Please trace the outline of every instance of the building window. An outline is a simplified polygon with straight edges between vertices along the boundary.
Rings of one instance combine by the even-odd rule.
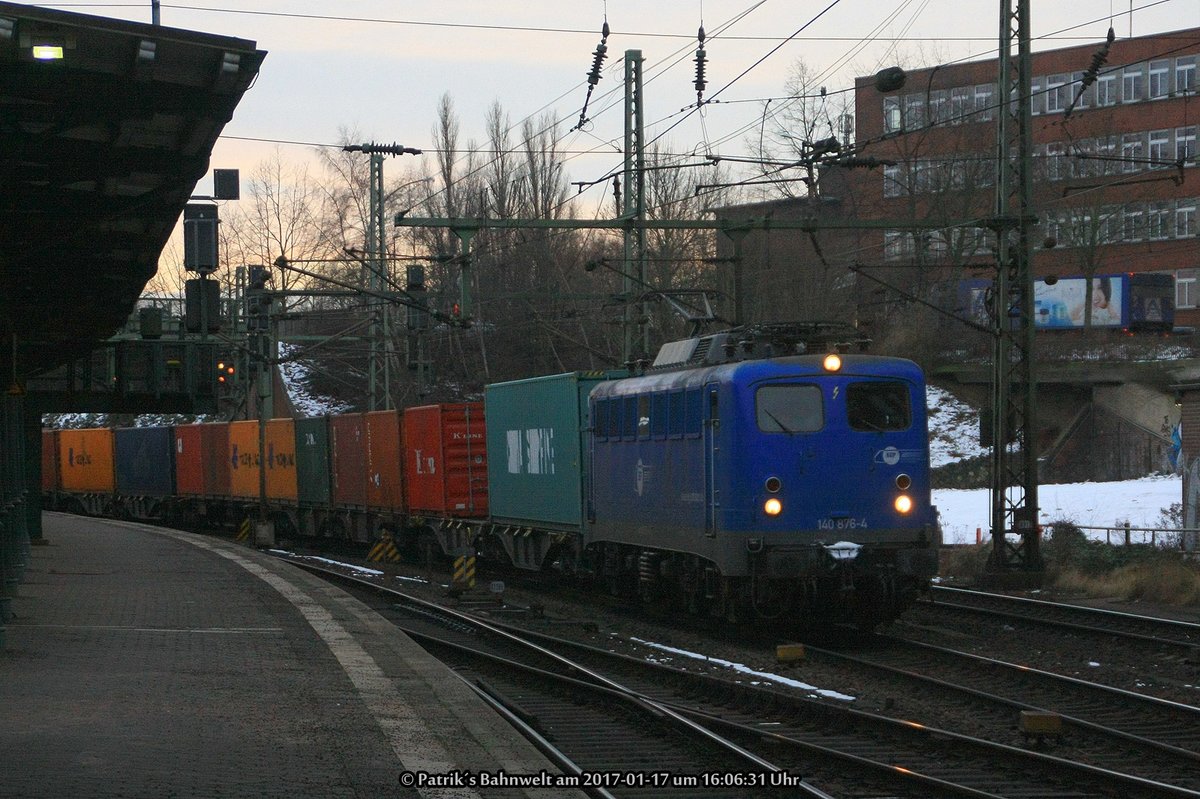
[[[1179,94],[1193,94],[1197,91],[1196,80],[1196,56],[1190,55],[1176,58],[1175,79],[1175,92]]]
[[[924,126],[924,98],[918,94],[910,94],[904,96],[904,129],[911,130]]]
[[[950,103],[950,122],[953,124],[962,124],[969,121],[968,115],[971,111],[972,101],[972,91],[971,87],[959,87],[951,90]]]
[[[908,234],[901,231],[891,230],[884,231],[884,257],[885,261],[898,261],[905,257],[906,251],[911,249],[908,243],[910,240]]]
[[[1158,99],[1167,97],[1170,92],[1170,60],[1164,59],[1149,62],[1148,87],[1150,99]]]
[[[1194,125],[1175,129],[1175,158],[1185,166],[1195,166],[1197,153],[1196,143],[1197,126]]]
[[[1064,112],[1069,102],[1069,77],[1065,75],[1052,75],[1047,78],[1046,101],[1046,113]]]
[[[1147,206],[1146,223],[1146,238],[1150,240],[1163,240],[1169,238],[1172,231],[1170,223],[1171,209],[1169,202],[1152,202]]]
[[[1170,147],[1170,130],[1155,130],[1148,133],[1148,157],[1151,162],[1151,168],[1165,168],[1170,165],[1172,160],[1169,153]]]
[[[902,181],[902,168],[898,165],[885,165],[883,168],[883,177],[884,181],[883,190],[883,196],[887,198],[902,197],[905,193]]]
[[[1122,219],[1122,241],[1127,242],[1136,242],[1142,240],[1144,232],[1144,214],[1140,206],[1128,206],[1123,210]]]
[[[1120,242],[1122,234],[1122,216],[1120,206],[1106,206],[1101,210],[1100,215],[1098,235],[1098,243],[1107,244]]]
[[[1097,174],[1106,175],[1116,174],[1119,170],[1119,139],[1114,135],[1097,137],[1095,144],[1095,152],[1097,156]]]
[[[1175,222],[1174,237],[1179,239],[1194,237],[1197,231],[1196,199],[1178,200],[1175,211]]]
[[[1083,72],[1076,72],[1072,74],[1072,80],[1069,93],[1068,103],[1074,103],[1074,108],[1082,109],[1090,107],[1090,91],[1083,91]]]
[[[1041,78],[1034,78],[1031,82],[1030,97],[1031,113],[1035,116],[1045,112],[1045,95]]]
[[[1095,92],[1096,90],[1096,102],[1097,106],[1111,106],[1117,104],[1119,100],[1117,77],[1115,73],[1100,74],[1096,81]]]
[[[899,97],[885,97],[883,100],[883,114],[884,130],[887,132],[895,132],[902,129],[902,120]]]
[[[1145,146],[1145,133],[1133,133],[1122,135],[1121,154],[1123,171],[1127,173],[1137,172],[1143,169]]]
[[[1052,181],[1064,180],[1068,176],[1068,165],[1064,153],[1064,148],[1062,142],[1053,142],[1046,145],[1045,154],[1045,171],[1046,179]]]
[[[1175,307],[1179,309],[1183,308],[1192,309],[1197,307],[1197,270],[1179,270],[1176,274],[1176,298]]]
[[[931,124],[936,124],[946,122],[949,117],[949,92],[942,90],[934,90],[928,94],[928,112],[927,116]]]
[[[1138,102],[1144,99],[1144,72],[1142,64],[1125,66],[1122,75],[1122,100],[1126,103]]]
[[[1182,55],[1175,60],[1175,94],[1182,95],[1194,95],[1196,90],[1196,55]]]
[[[974,107],[977,117],[977,121],[989,121],[994,119],[995,111],[995,85],[990,83],[975,86],[974,91]]]

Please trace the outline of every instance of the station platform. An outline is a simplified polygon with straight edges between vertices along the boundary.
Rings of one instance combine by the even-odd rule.
[[[7,643],[0,660],[0,797],[477,797],[557,797],[573,795],[559,788],[463,787],[446,778],[457,772],[523,775],[560,772],[449,670],[372,610],[343,591],[270,556],[224,540],[131,523],[46,513],[43,520],[47,546],[36,547],[7,626]],[[409,775],[421,773],[445,778],[408,786]]]

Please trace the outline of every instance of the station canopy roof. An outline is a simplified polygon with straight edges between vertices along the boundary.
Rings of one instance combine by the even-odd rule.
[[[212,148],[241,98],[254,81],[266,54],[251,41],[170,28],[0,2],[0,377],[4,386],[82,355],[121,326],[133,308],[198,180],[207,173]]]

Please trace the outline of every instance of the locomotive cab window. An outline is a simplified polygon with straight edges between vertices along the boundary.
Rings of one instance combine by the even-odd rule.
[[[846,402],[848,422],[851,429],[863,431],[899,431],[908,429],[912,423],[912,416],[909,387],[906,383],[894,381],[853,382],[846,387]]]
[[[758,428],[764,432],[779,432],[790,433],[819,431],[824,425],[824,411],[820,387],[813,385],[769,385],[757,389],[755,403]]]

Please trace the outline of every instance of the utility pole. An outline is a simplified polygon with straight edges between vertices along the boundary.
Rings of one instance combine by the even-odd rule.
[[[384,222],[383,159],[385,155],[420,154],[420,150],[395,144],[385,145],[372,142],[358,145],[345,145],[342,150],[349,152],[361,152],[370,156],[369,177],[369,211],[366,234],[366,258],[362,266],[361,283],[363,289],[377,296],[392,289],[392,283],[387,255]],[[371,316],[368,359],[368,410],[391,410],[391,378],[394,347],[392,331],[392,312],[389,304],[376,302]]]
[[[1030,0],[1000,0],[999,95],[996,196],[997,270],[993,301],[995,331],[992,390],[991,531],[994,543],[987,570],[992,577],[1023,575],[1023,582],[1040,585],[1042,568],[1038,524],[1038,465],[1034,362],[1034,301],[1031,230],[1035,219],[1032,206]],[[1019,543],[1009,542],[1009,534],[1017,537]]]
[[[643,57],[640,50],[626,50],[625,55],[624,141],[624,176],[625,194],[622,212],[625,219],[637,221],[640,225],[624,229],[623,295],[625,299],[623,319],[623,362],[631,365],[636,359],[647,357],[649,349],[649,334],[647,322],[650,306],[644,301],[639,309],[633,302],[633,296],[648,284],[644,224],[646,220],[643,93],[642,70]],[[635,273],[639,282],[638,287],[633,286]]]

